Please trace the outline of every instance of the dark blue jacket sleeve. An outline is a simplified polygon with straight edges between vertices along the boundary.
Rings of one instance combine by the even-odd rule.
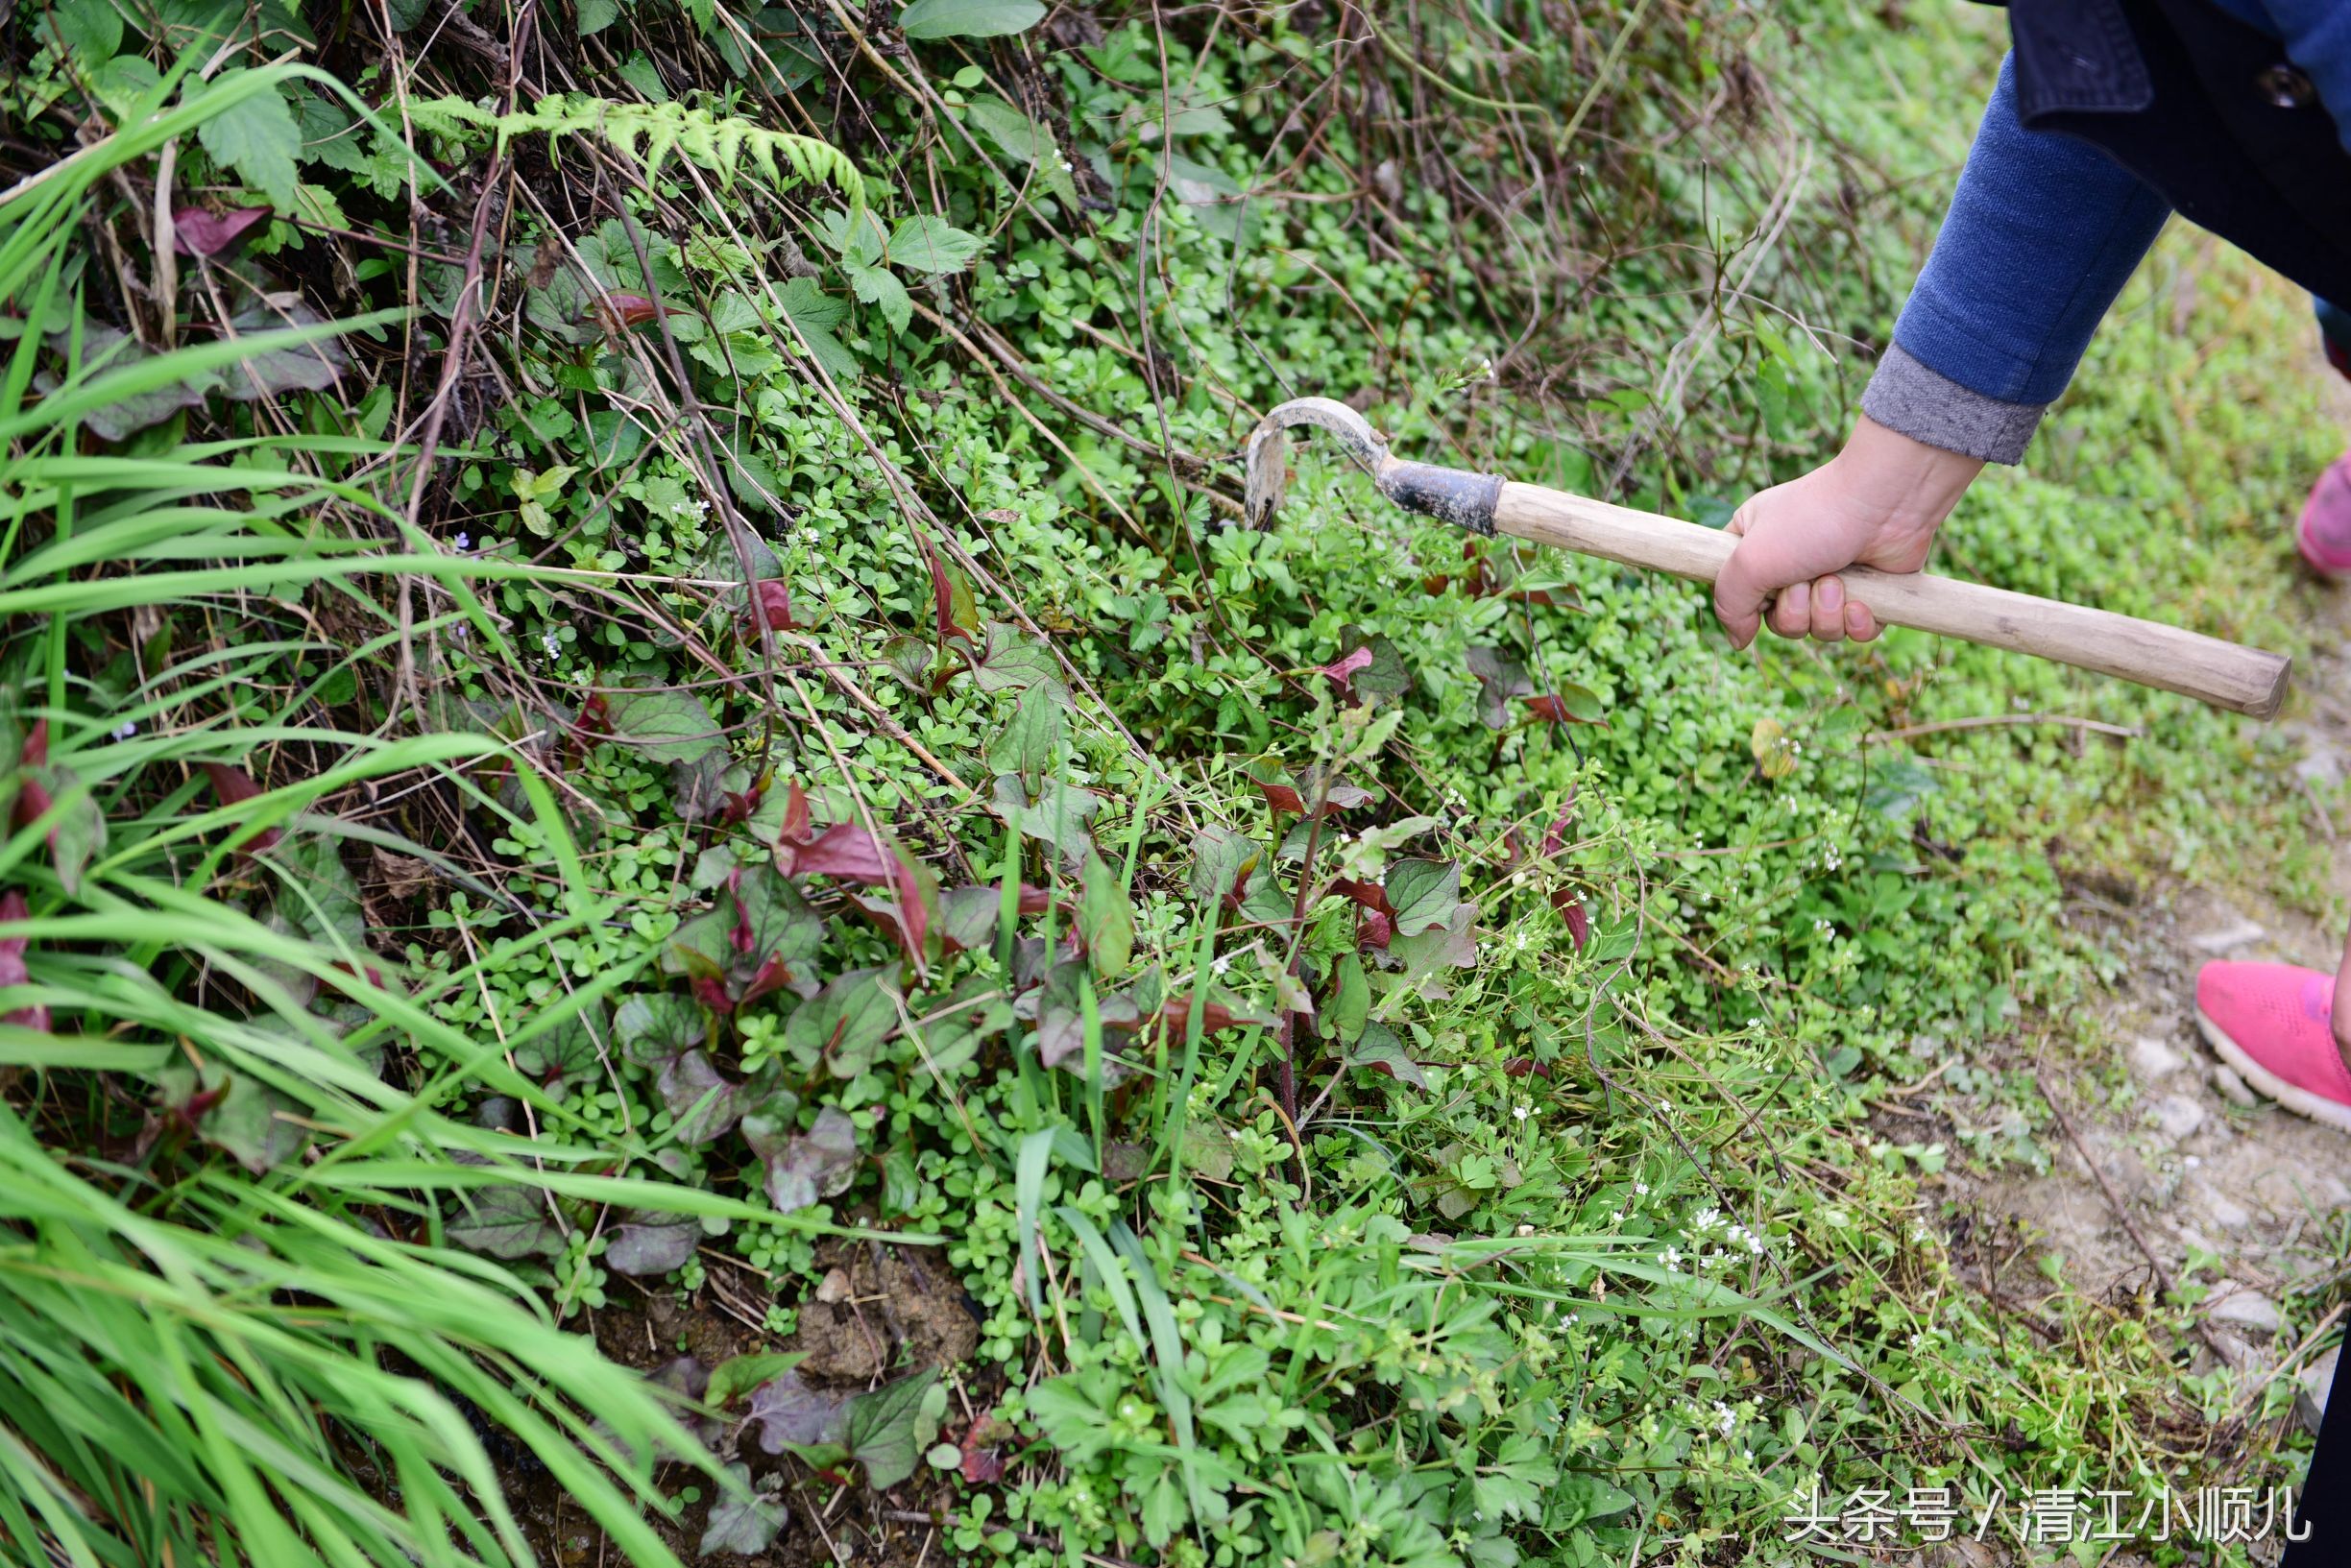
[[[1978,396],[2013,404],[2047,405],[2063,393],[2094,331],[2169,214],[2163,199],[2092,146],[2055,133],[2026,131],[2017,121],[2012,60],[2004,63],[1943,227],[1895,330],[1896,344],[1927,368]]]

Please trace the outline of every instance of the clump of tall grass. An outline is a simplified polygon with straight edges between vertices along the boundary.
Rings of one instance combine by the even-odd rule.
[[[443,856],[343,808],[360,791],[455,790],[480,812],[531,816],[559,867],[573,856],[551,794],[506,744],[479,735],[341,729],[354,692],[388,689],[405,635],[384,585],[403,571],[440,579],[450,613],[497,637],[465,580],[490,567],[440,554],[351,475],[391,449],[258,401],[225,439],[190,440],[177,418],[116,444],[85,439],[89,417],[269,353],[307,351],[335,327],[298,326],[137,356],[85,330],[85,242],[133,167],[251,94],[276,91],[283,71],[253,71],[167,99],[0,198],[0,312],[13,318],[0,387],[0,811],[12,827],[0,841],[0,1536],[7,1558],[125,1566],[204,1562],[510,1563],[535,1556],[487,1445],[526,1451],[634,1561],[673,1560],[645,1518],[658,1457],[714,1466],[650,1385],[561,1326],[504,1265],[438,1244],[450,1205],[489,1190],[721,1213],[726,1201],[637,1177],[625,1157],[566,1146],[564,1113],[488,1042],[442,1026],[374,950],[346,856],[385,848],[437,867]],[[479,1082],[539,1107],[540,1138],[527,1144],[442,1114]],[[521,786],[511,808],[474,783],[471,768],[499,760]],[[601,914],[575,900],[521,941],[549,941]]]

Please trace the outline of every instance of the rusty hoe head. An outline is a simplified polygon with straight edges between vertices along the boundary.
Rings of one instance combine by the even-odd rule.
[[[1345,404],[1330,398],[1312,397],[1288,401],[1272,409],[1252,430],[1246,446],[1245,517],[1249,527],[1264,527],[1280,504],[1288,478],[1287,427],[1312,424],[1335,435],[1350,456],[1371,475],[1383,495],[1397,505],[1481,535],[1492,535],[1502,484],[1500,477],[1397,459],[1389,451],[1387,441],[1363,416]]]

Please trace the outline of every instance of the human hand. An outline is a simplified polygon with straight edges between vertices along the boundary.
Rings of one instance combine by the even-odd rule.
[[[1769,625],[1781,637],[1872,640],[1881,629],[1866,604],[1850,598],[1838,571],[1855,564],[1904,574],[1924,568],[1938,527],[1983,466],[1981,461],[1929,446],[1862,417],[1842,452],[1816,470],[1750,497],[1726,527],[1742,540],[1716,581],[1713,605],[1734,646],[1745,648],[1757,635],[1770,600]]]

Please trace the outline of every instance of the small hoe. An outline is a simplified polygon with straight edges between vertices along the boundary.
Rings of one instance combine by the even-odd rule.
[[[1279,504],[1287,475],[1286,429],[1310,424],[1333,433],[1394,503],[1484,536],[1506,535],[1711,585],[1733,550],[1736,538],[1707,527],[1494,476],[1398,459],[1364,416],[1329,398],[1303,398],[1276,406],[1253,430],[1248,442],[1247,518],[1261,526]],[[2291,662],[2283,656],[2114,613],[1929,574],[1895,574],[1851,567],[1838,574],[1883,624],[1908,627],[2050,660],[2192,697],[2212,706],[2266,719],[2275,716],[2288,688]]]

